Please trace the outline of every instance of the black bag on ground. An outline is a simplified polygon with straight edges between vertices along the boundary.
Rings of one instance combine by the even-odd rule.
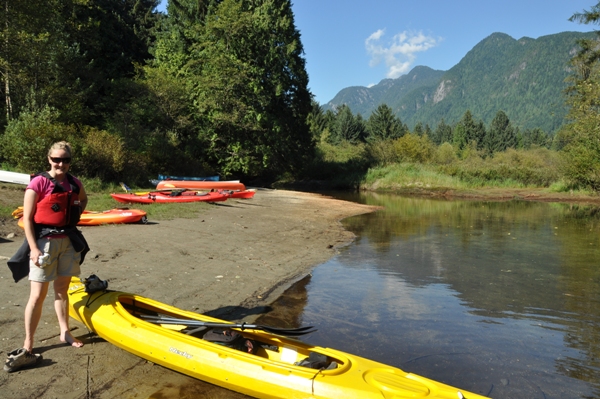
[[[255,353],[258,346],[255,341],[246,338],[236,331],[228,329],[212,329],[203,334],[203,339],[214,343],[229,347],[249,353]]]

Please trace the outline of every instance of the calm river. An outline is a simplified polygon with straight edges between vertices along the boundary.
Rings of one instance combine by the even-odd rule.
[[[519,201],[498,202],[450,201],[376,194],[357,194],[343,199],[386,207],[381,211],[344,220],[343,225],[357,235],[357,239],[330,261],[317,267],[310,276],[292,287],[274,306],[274,311],[259,319],[261,324],[314,325],[320,330],[303,340],[321,346],[328,346],[382,362],[461,388],[495,398],[527,399],[540,398],[600,398],[600,209],[596,207]]]
[[[310,343],[332,347],[377,360],[442,382],[497,398],[600,398],[600,208],[519,201],[497,202],[448,201],[365,193],[348,199],[359,202],[384,206],[385,210],[344,220],[345,227],[356,233],[357,239],[336,257],[315,269],[310,280],[290,291],[291,300],[306,296],[298,323],[317,326],[320,331],[307,338]]]

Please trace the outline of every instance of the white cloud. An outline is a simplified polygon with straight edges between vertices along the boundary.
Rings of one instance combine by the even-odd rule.
[[[422,32],[410,32],[404,31],[393,36],[392,40],[384,44],[380,43],[385,33],[385,30],[379,29],[368,37],[365,41],[365,46],[368,53],[371,57],[369,64],[372,68],[384,61],[388,70],[386,76],[389,78],[396,78],[409,71],[416,58],[416,53],[425,51],[437,45],[440,40],[433,37],[424,35]]]

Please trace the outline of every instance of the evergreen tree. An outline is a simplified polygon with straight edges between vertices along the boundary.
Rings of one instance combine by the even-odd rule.
[[[64,32],[69,48],[61,62],[63,66],[57,84],[63,97],[61,106],[62,118],[95,126],[102,126],[104,118],[120,108],[127,99],[116,97],[113,90],[119,91],[123,79],[132,80],[136,75],[136,65],[144,65],[150,57],[149,46],[153,40],[153,29],[159,17],[155,10],[159,0],[125,0],[117,2],[109,2],[102,0],[92,0],[84,1],[68,0],[62,2],[61,15]],[[66,101],[75,101],[75,104],[65,105]]]
[[[468,144],[467,133],[464,125],[460,123],[456,123],[453,129],[452,138],[452,144],[457,150],[461,150],[467,147]]]
[[[312,99],[312,109],[310,113],[307,118],[307,122],[309,126],[310,131],[315,141],[320,141],[323,131],[327,128],[328,122],[325,114],[320,104],[316,101]]]
[[[210,12],[215,12],[217,6],[220,1],[212,0],[169,0],[167,7],[167,17],[161,20],[156,42],[151,49],[153,57],[153,66],[158,67],[167,72],[172,76],[184,78],[190,75],[198,66],[198,58],[192,58],[192,51],[198,46],[204,27],[206,15]]]
[[[517,148],[517,138],[515,129],[513,128],[507,115],[502,111],[498,111],[492,121],[485,140],[485,148],[489,154],[504,151],[508,148]]]
[[[365,138],[366,128],[362,118],[359,113],[356,117],[347,105],[343,104],[338,110],[336,116],[334,128],[332,135],[332,143],[337,144],[342,142],[357,143]]]
[[[420,122],[417,122],[412,133],[418,136],[423,136],[424,132],[424,128],[422,122],[418,121]]]
[[[443,117],[441,121],[437,126],[434,132],[432,140],[436,145],[440,145],[445,142],[451,143],[453,138],[452,135],[452,127],[446,124]]]
[[[367,134],[368,132],[367,140],[372,141],[392,139],[398,138],[404,135],[406,131],[400,119],[394,115],[392,109],[385,104],[381,104],[369,117],[367,123]]]
[[[571,64],[575,69],[575,79],[585,80],[589,79],[593,70],[600,59],[600,49],[597,40],[587,39],[583,39],[578,41],[580,48],[576,55],[571,59]],[[572,15],[568,20],[586,24],[598,24],[600,20],[600,1],[596,5],[592,6],[590,10],[586,10],[582,12],[578,12]],[[600,37],[600,32],[596,30],[596,34]]]
[[[124,0],[120,2],[99,0],[4,0],[0,12],[0,66],[3,77],[3,86],[6,108],[5,117],[15,118],[24,106],[31,112],[35,103],[39,107],[50,106],[60,110],[59,119],[63,122],[101,126],[104,122],[104,116],[119,108],[121,99],[112,96],[111,89],[120,85],[123,78],[130,79],[135,76],[135,64],[142,65],[150,58],[148,46],[152,39],[152,31],[159,15],[154,11],[159,0]]]
[[[250,175],[271,174],[299,170],[315,148],[306,120],[311,111],[311,99],[299,31],[295,27],[291,4],[288,0],[224,0],[214,7],[214,14],[209,8],[199,42],[193,46],[188,65],[193,74],[188,80],[194,108],[201,127],[201,140],[206,143],[207,153],[221,168],[224,174],[243,174]]]
[[[424,132],[423,134],[429,138],[431,140],[433,136],[433,133],[431,127],[430,128],[429,124],[425,124]]]
[[[549,148],[552,142],[552,140],[546,132],[539,128],[535,128],[533,129],[526,129],[522,134],[522,148],[528,149],[534,146]]]
[[[461,150],[463,149],[473,141],[479,149],[482,144],[485,132],[482,123],[476,123],[470,110],[467,110],[459,122],[455,125],[453,136],[453,143],[457,149]]]
[[[567,178],[575,185],[590,188],[596,191],[600,191],[600,104],[598,100],[600,96],[600,51],[597,40],[579,40],[580,50],[571,60],[572,72],[569,78],[569,83],[567,103],[570,107],[568,118],[570,122],[556,135],[553,146],[562,150],[563,161],[563,170]],[[590,24],[600,24],[600,1],[588,11],[574,14],[570,20]]]
[[[484,148],[484,143],[487,132],[483,119],[476,123],[475,128],[475,129],[471,138],[470,141],[475,142],[476,144],[477,149],[481,149]]]

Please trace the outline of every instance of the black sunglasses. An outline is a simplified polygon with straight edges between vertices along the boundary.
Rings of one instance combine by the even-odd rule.
[[[50,157],[50,159],[53,163],[57,163],[57,164],[62,162],[64,164],[70,164],[71,162],[71,157],[63,157],[65,158],[57,157]]]

